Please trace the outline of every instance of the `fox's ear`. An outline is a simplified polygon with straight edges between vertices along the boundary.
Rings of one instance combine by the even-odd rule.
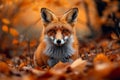
[[[77,20],[78,12],[78,8],[73,8],[69,10],[63,15],[62,19],[66,21],[70,24],[72,24]]]
[[[41,8],[41,17],[43,21],[44,24],[46,25],[53,21],[53,20],[57,19],[57,18],[54,13],[50,10],[46,8]]]

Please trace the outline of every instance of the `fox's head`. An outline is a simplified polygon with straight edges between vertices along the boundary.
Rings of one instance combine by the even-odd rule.
[[[63,16],[59,17],[58,17],[50,10],[46,8],[42,8],[41,11],[41,17],[44,25],[43,30],[44,30],[43,32],[45,33],[43,33],[45,36],[45,40],[49,41],[51,43],[55,44],[57,46],[61,46],[68,42],[68,41],[72,39],[73,41],[73,37],[76,32],[75,33],[75,29],[74,25],[76,21],[78,13],[78,8],[73,8],[69,10],[66,12],[65,13]]]

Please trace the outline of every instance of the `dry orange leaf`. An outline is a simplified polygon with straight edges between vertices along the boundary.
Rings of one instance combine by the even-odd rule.
[[[114,67],[113,65],[105,54],[101,53],[97,55],[94,59],[94,68],[97,74],[99,74],[100,77],[103,77],[109,74]]]
[[[7,32],[8,32],[8,26],[7,25],[3,25],[2,27],[2,31]]]
[[[10,73],[10,69],[8,65],[4,62],[0,61],[0,73],[3,73],[8,75]]]
[[[10,28],[10,34],[15,37],[18,36],[18,31],[16,29],[12,28]],[[2,31],[7,32],[9,31],[9,29],[7,25],[3,25],[2,27]]]
[[[103,64],[98,64],[94,66],[95,70],[95,74],[96,73],[101,77],[107,76],[114,68],[114,65],[110,63],[101,63]]]
[[[108,48],[107,47],[109,43],[109,41],[107,40],[105,40],[101,42],[101,46],[104,48]]]
[[[27,46],[28,44],[24,41],[20,43],[20,46]]]
[[[113,39],[117,40],[118,38],[116,34],[114,33],[111,34],[112,39]]]
[[[110,62],[110,61],[106,55],[102,53],[98,54],[94,59],[94,64],[99,63]]]
[[[12,28],[10,28],[10,34],[15,37],[18,36],[18,31],[16,29]]]
[[[85,60],[83,60],[80,58],[76,60],[69,66],[74,70],[79,72],[83,72],[85,68],[86,64],[87,66],[87,61]]]
[[[36,40],[32,40],[30,43],[30,47],[34,47],[37,43],[37,41]]]
[[[23,67],[27,65],[27,63],[26,62],[22,62],[19,66],[19,68],[17,69],[22,70]]]
[[[13,39],[12,44],[18,44],[20,42],[16,39]]]
[[[10,24],[10,22],[7,18],[3,18],[2,21],[4,24]]]
[[[58,62],[55,66],[50,69],[50,71],[54,74],[61,74],[65,72],[67,68],[70,64],[68,63],[64,63],[60,61],[61,62]]]

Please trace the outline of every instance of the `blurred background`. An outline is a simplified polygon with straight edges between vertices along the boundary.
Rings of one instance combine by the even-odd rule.
[[[45,7],[53,11],[55,14],[59,16],[63,14],[68,10],[71,8],[76,7],[80,8],[79,9],[78,23],[76,24],[77,28],[77,35],[80,41],[84,41],[86,42],[90,39],[94,40],[99,38],[100,39],[101,39],[106,36],[103,34],[106,34],[108,38],[110,37],[111,39],[111,34],[113,34],[115,38],[119,39],[120,27],[120,1],[118,0],[0,0],[0,54],[2,57],[0,56],[0,59],[3,59],[3,56],[11,57],[20,55],[24,55],[33,54],[36,48],[39,43],[39,39],[42,28],[43,24],[42,26],[40,15],[40,9],[43,7]]]

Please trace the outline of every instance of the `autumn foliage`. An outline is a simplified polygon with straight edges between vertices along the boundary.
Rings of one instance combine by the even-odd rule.
[[[120,80],[120,26],[120,1],[118,0],[0,0],[0,80]],[[34,67],[33,62],[33,55],[39,43],[39,39],[42,28],[43,24],[42,26],[40,15],[40,8],[45,7],[50,9],[55,12],[58,16],[62,14],[69,9],[74,7],[78,7],[79,9],[78,21],[76,25],[80,27],[77,31],[77,36],[79,40],[79,51],[80,59],[78,59],[71,64],[69,63],[64,63],[60,62],[53,67],[51,68],[48,67],[44,68],[38,67]]]

